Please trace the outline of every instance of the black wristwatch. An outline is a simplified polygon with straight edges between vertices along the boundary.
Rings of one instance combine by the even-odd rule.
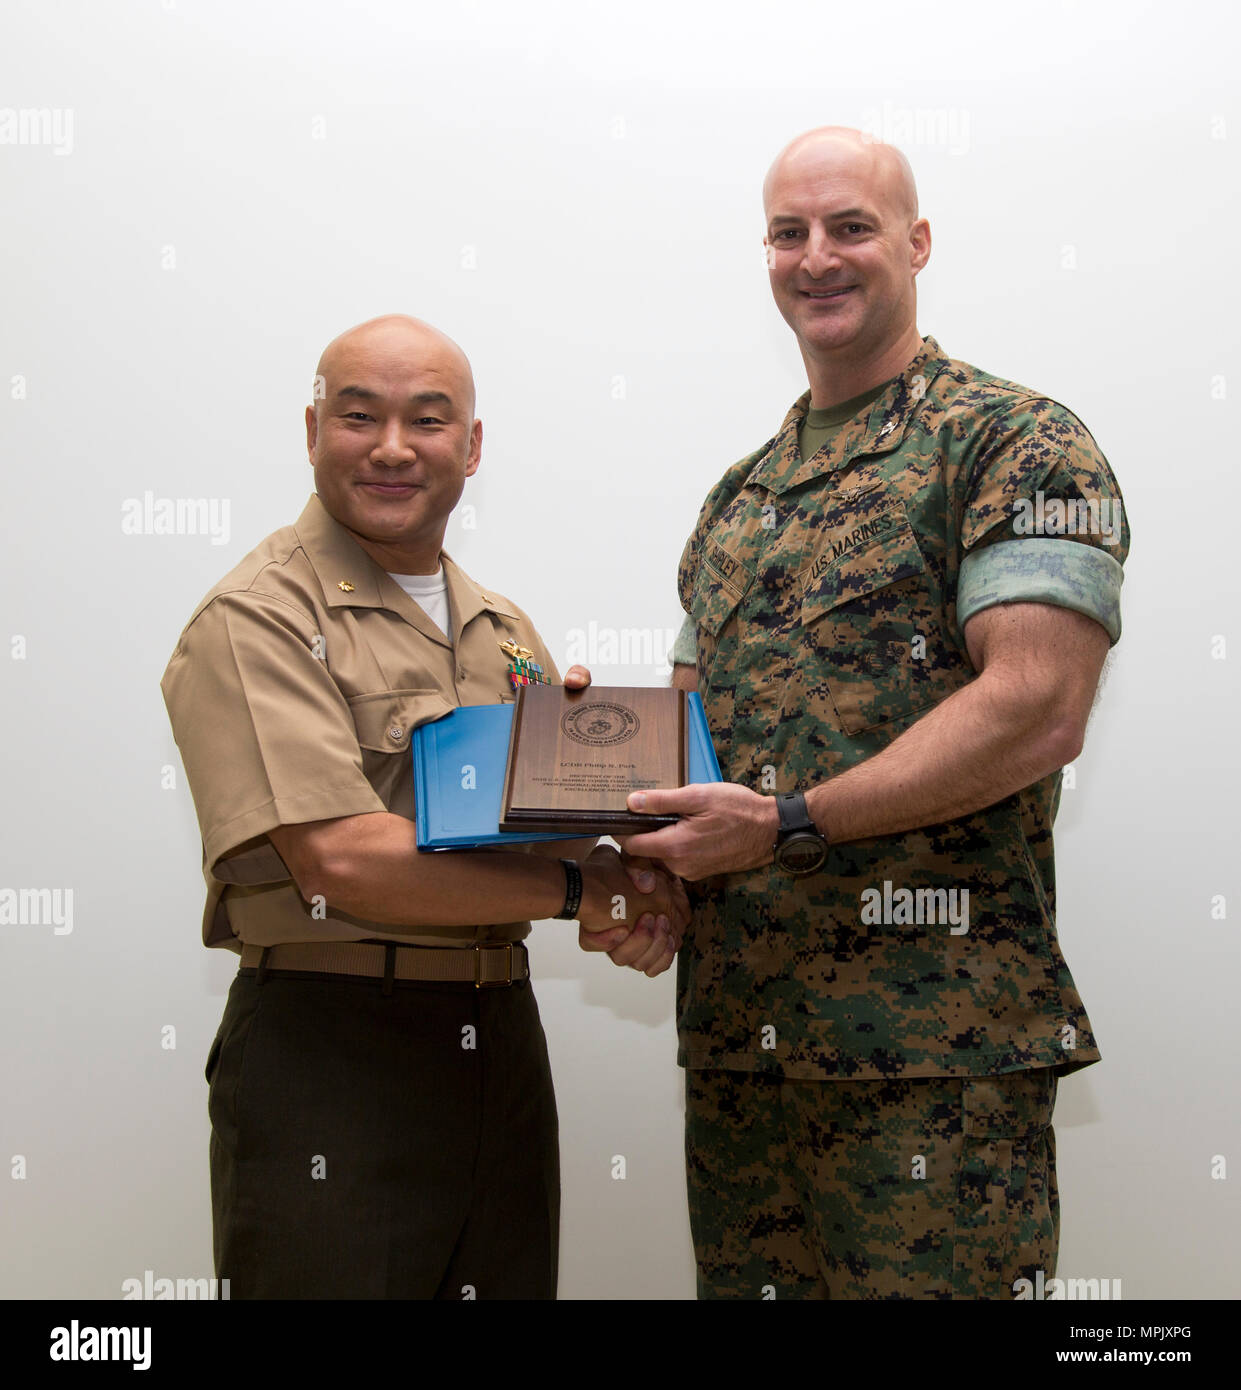
[[[819,871],[827,860],[828,842],[818,830],[808,813],[804,794],[796,792],[776,796],[780,825],[774,852],[775,864],[781,870],[797,877],[805,876]]]

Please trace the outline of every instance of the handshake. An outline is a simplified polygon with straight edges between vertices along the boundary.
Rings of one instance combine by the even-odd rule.
[[[683,941],[691,910],[683,882],[656,861],[631,856],[608,846],[598,845],[582,864],[583,887],[579,915],[579,945],[586,951],[606,951],[615,964],[629,967],[653,977],[667,970]]]

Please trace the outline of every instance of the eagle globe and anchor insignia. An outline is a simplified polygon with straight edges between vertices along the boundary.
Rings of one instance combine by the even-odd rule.
[[[560,726],[566,737],[582,744],[599,747],[623,744],[633,738],[639,731],[641,723],[634,711],[626,706],[609,702],[593,702],[569,710],[561,717]]]

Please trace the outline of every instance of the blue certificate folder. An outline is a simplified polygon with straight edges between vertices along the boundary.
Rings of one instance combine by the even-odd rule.
[[[514,704],[460,707],[441,719],[416,727],[412,738],[417,842],[419,850],[486,847],[493,844],[564,840],[583,837],[561,834],[499,831],[499,823]],[[700,696],[692,691],[688,696],[690,736],[689,773],[691,782],[722,781]]]

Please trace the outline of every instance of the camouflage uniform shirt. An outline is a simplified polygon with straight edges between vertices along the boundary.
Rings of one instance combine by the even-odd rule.
[[[1089,432],[1065,406],[946,356],[930,336],[905,371],[808,461],[800,457],[796,436],[810,393],[794,404],[775,438],[729,470],[708,496],[680,561],[680,597],[696,632],[698,682],[725,777],[766,795],[808,789],[878,753],[928,710],[976,677],[962,633],[967,618],[996,602],[1040,602],[1082,611],[1119,639],[1119,592],[1129,536],[1115,479]],[[987,808],[945,824],[830,847],[824,872],[796,880],[772,865],[691,885],[695,917],[678,964],[679,1062],[688,1067],[773,1072],[795,1079],[991,1074],[1038,1067],[1073,1068],[1098,1059],[1094,1035],[1056,937],[1052,826],[1060,790],[1059,771]]]

